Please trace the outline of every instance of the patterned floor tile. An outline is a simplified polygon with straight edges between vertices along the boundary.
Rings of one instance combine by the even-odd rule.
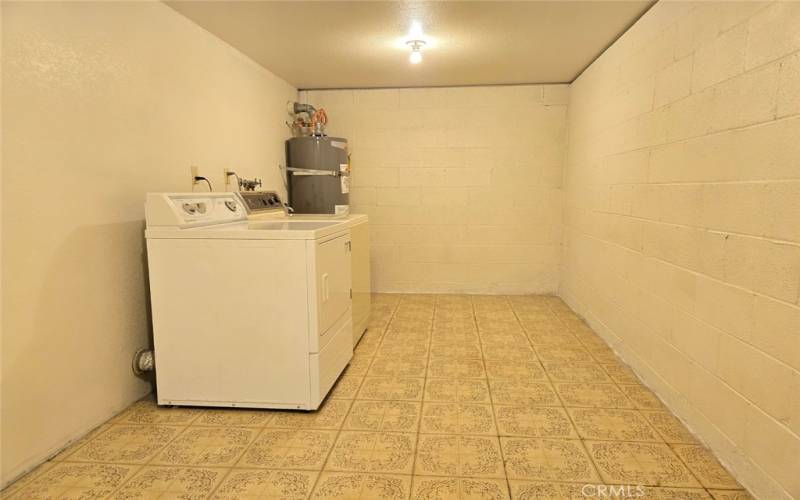
[[[432,403],[426,402],[423,406],[420,433],[457,434],[480,434],[497,435],[497,430],[495,426],[491,405],[485,405],[454,403]]]
[[[626,366],[625,366],[620,363],[613,363],[609,364],[604,364],[600,365],[613,380],[615,382],[619,384],[640,384],[641,382],[632,370]]]
[[[478,379],[428,379],[425,384],[424,401],[445,402],[480,403],[490,403],[489,390],[486,381]]]
[[[211,498],[217,500],[304,500],[308,498],[319,473],[314,471],[251,469],[233,469],[224,479]]]
[[[421,315],[397,311],[387,329],[385,335],[407,334],[412,335],[422,333],[430,333],[432,326],[432,313],[422,313]]]
[[[415,476],[413,480],[412,500],[505,500],[509,498],[507,486],[505,480],[493,479]]]
[[[501,478],[505,477],[502,456],[497,438],[488,436],[446,435],[420,434],[414,470],[414,475],[421,475]]]
[[[343,427],[344,429],[351,430],[388,431],[399,432],[417,432],[421,409],[421,403],[404,401],[380,401],[356,400],[351,408]]]
[[[432,361],[436,358],[474,359],[481,359],[482,353],[480,346],[477,340],[468,342],[461,340],[459,341],[444,343],[440,337],[438,343],[435,336],[431,347],[430,356]]]
[[[424,386],[424,378],[376,377],[366,377],[363,384],[356,397],[358,399],[387,400],[421,400]]]
[[[377,350],[377,355],[384,357],[410,357],[427,358],[428,356],[429,348],[427,340],[425,341],[404,341],[384,342]]]
[[[733,478],[708,449],[700,445],[672,445],[672,449],[678,456],[688,467],[703,486],[707,488],[724,489],[741,489],[741,485]]]
[[[482,357],[479,346],[479,337],[476,329],[470,330],[466,328],[462,329],[455,329],[441,330],[434,327],[434,331],[431,340],[431,349],[443,349],[463,345],[471,346],[463,349],[461,354],[465,354],[460,357],[471,357],[476,354],[475,351],[477,345],[477,356]],[[447,356],[438,350],[436,355],[432,355],[432,357],[458,357],[456,356]],[[465,355],[470,353],[470,356]]]
[[[478,322],[483,321],[494,323],[512,322],[516,322],[517,320],[516,316],[511,308],[506,305],[497,307],[492,306],[486,307],[479,306],[475,307],[475,317]]]
[[[508,480],[513,500],[585,500],[592,496],[596,496],[596,488],[604,485],[588,484],[535,481]]]
[[[402,474],[410,474],[412,470],[416,438],[416,434],[408,433],[373,432],[354,431],[342,431],[339,436],[324,469],[334,471],[375,472]]]
[[[447,311],[437,310],[433,323],[433,328],[441,330],[454,329],[467,329],[471,328],[476,329],[477,327],[472,311],[465,312],[455,311]]]
[[[550,438],[577,438],[578,435],[573,426],[568,415],[564,409],[558,408],[522,406],[505,406],[495,405],[494,409],[500,436],[507,436],[543,437]]]
[[[374,341],[370,342],[359,342],[356,346],[353,351],[353,356],[366,357],[370,357],[375,355],[381,345],[381,341]]]
[[[477,325],[475,321],[474,316],[471,310],[466,310],[450,309],[446,310],[437,308],[434,316],[433,327],[434,331],[440,331],[449,329],[462,330],[472,329],[473,331],[477,331]]]
[[[72,442],[50,460],[54,462],[57,462],[65,460],[76,451],[91,440],[111,428],[111,424],[106,423],[94,429],[82,437]]]
[[[506,462],[506,472],[509,479],[528,479],[550,481],[589,482],[598,482],[599,478],[580,441],[572,440],[529,438],[502,437],[501,442],[503,454]]]
[[[526,345],[512,346],[501,344],[489,344],[485,343],[482,347],[484,358],[488,360],[493,359],[512,363],[521,362],[534,362],[538,359],[532,348]]]
[[[534,382],[521,379],[491,379],[489,382],[490,386],[491,396],[494,404],[513,405],[554,406],[559,406],[560,403],[556,394],[551,385],[547,382]]]
[[[662,402],[658,398],[658,397],[645,387],[641,385],[624,385],[620,384],[619,386],[622,391],[633,403],[637,408],[647,410],[666,410]]]
[[[216,467],[232,467],[258,433],[258,429],[227,427],[189,427],[171,442],[153,459],[152,464]]]
[[[373,294],[372,317],[351,361],[318,412],[157,407],[153,395],[139,401],[3,491],[1,496],[10,500],[45,498],[190,498],[297,500],[302,498],[427,499],[588,498],[582,487],[590,487],[589,497],[643,497],[634,485],[644,482],[644,498],[656,500],[752,500],[749,496],[594,331],[559,298],[550,296],[498,296]]]
[[[148,397],[137,402],[112,420],[113,423],[124,424],[148,424],[171,425],[187,425],[193,422],[200,415],[202,410],[196,408],[172,407],[158,406],[154,400]]]
[[[247,449],[236,465],[238,467],[251,467],[285,469],[321,470],[328,454],[333,446],[337,431],[315,430],[299,430],[265,429]]]
[[[365,376],[373,359],[372,356],[366,355],[360,355],[356,356],[353,356],[344,373],[361,376]]]
[[[432,319],[434,315],[434,308],[432,304],[401,304],[394,313],[393,321],[399,320],[420,321]]]
[[[661,487],[641,486],[644,493],[641,498],[657,500],[711,500],[710,496],[705,490],[697,488],[675,488]],[[630,492],[635,494],[639,491],[634,488]]]
[[[746,490],[708,490],[714,500],[754,500],[754,497],[749,494]]]
[[[478,325],[479,336],[482,341],[490,341],[506,343],[528,343],[528,340],[522,327],[515,323],[481,323],[479,320]]]
[[[343,374],[334,385],[328,397],[334,399],[354,399],[364,381],[364,377],[358,376],[357,375]]]
[[[611,383],[612,381],[603,369],[597,363],[574,363],[552,362],[545,362],[544,367],[551,380],[555,382],[581,382],[604,383]]]
[[[292,428],[315,429],[337,429],[341,428],[352,402],[351,400],[339,399],[328,399],[324,403],[317,411],[285,411],[277,412],[267,425],[268,428]]]
[[[480,359],[440,358],[439,358],[437,359],[431,359],[428,368],[428,377],[435,378],[479,378],[481,379],[486,377],[483,361]]]
[[[248,410],[232,408],[226,409],[204,409],[200,415],[192,424],[192,426],[216,426],[239,427],[263,427],[276,413],[269,410]]]
[[[30,484],[39,476],[56,466],[59,462],[50,461],[41,464],[29,472],[23,475],[7,485],[4,489],[0,490],[0,499],[10,499],[15,498],[19,499],[23,497],[14,497],[14,494],[19,492],[25,487]]]
[[[184,429],[183,427],[154,425],[113,425],[110,429],[93,439],[69,457],[71,461],[142,464],[150,460],[160,451],[180,432]]]
[[[541,360],[549,362],[569,363],[594,362],[594,360],[588,351],[584,348],[580,346],[536,346],[535,350]]]
[[[656,430],[666,443],[696,444],[697,441],[691,433],[680,421],[677,417],[666,411],[644,411],[643,409],[642,414]]]
[[[595,344],[584,342],[584,346],[594,360],[600,363],[614,363],[618,359],[614,351],[601,341],[599,341]]]
[[[531,344],[535,346],[573,346],[578,344],[578,340],[562,326],[560,330],[540,330],[530,327],[523,323],[524,328]]]
[[[29,481],[24,482],[23,486],[14,490],[14,499],[25,500],[77,499],[98,499],[103,498],[110,494],[116,489],[139,468],[138,466],[101,464],[69,463],[60,463],[51,467]]]
[[[522,362],[510,363],[500,360],[485,360],[485,367],[488,378],[511,379],[522,379],[534,381],[540,381],[548,379],[545,372],[539,362]]]
[[[215,487],[228,472],[228,469],[220,468],[210,468],[155,466],[146,466],[141,469],[121,488],[109,498],[113,500],[132,500],[157,498],[162,499],[170,499],[201,500],[207,498]]]
[[[576,428],[582,438],[596,440],[633,441],[658,442],[662,441],[658,435],[641,414],[634,410],[591,408],[570,408],[569,412]]]
[[[634,408],[633,404],[621,391],[616,385],[612,384],[580,383],[556,383],[554,386],[565,406],[570,407],[616,408]]]
[[[410,490],[411,476],[381,474],[359,473],[323,472],[314,491],[312,498],[317,500],[404,500],[408,498]]]
[[[670,449],[666,444],[650,443],[615,442],[596,442],[586,441],[589,453],[605,481],[617,484],[639,484],[649,486],[695,487],[701,486],[681,461]]]
[[[427,364],[427,359],[418,357],[390,357],[376,356],[373,360],[367,375],[371,377],[425,377]]]
[[[700,489],[657,488],[638,485],[627,485],[564,483],[557,483],[522,481],[509,481],[513,498],[529,500],[537,499],[560,500],[585,500],[589,498],[607,498],[612,499],[637,498],[659,500],[706,500],[710,498],[704,490]]]

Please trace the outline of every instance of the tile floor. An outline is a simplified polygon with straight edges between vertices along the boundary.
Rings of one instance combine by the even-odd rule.
[[[396,295],[379,294],[374,297],[371,326],[357,347],[353,360],[320,410],[312,413],[223,409],[158,408],[149,397],[135,404],[2,492],[5,498],[218,499],[573,499],[641,496],[638,484],[648,499],[746,499],[750,496],[590,329],[556,297],[508,296]]]

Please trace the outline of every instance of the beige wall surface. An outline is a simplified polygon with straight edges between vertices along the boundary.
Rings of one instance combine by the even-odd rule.
[[[352,154],[352,209],[370,216],[372,248],[372,284],[375,291],[510,293],[553,292],[557,289],[561,231],[561,175],[565,138],[567,85],[318,91],[301,92],[301,100],[326,108],[330,119],[328,134],[349,138]]]
[[[660,2],[571,85],[568,157],[565,178],[565,233],[561,295],[632,364],[637,371],[761,499],[800,498],[800,303],[800,35],[800,3]]]
[[[280,186],[277,165],[283,161],[285,102],[296,97],[296,90],[161,3],[15,3],[3,2],[2,271],[3,275],[2,404],[2,483],[9,481],[151,389],[132,375],[130,365],[134,350],[149,343],[143,231],[143,204],[146,191],[189,191],[189,166],[193,163],[221,190],[223,167],[232,167],[241,175],[263,177],[268,184]]]

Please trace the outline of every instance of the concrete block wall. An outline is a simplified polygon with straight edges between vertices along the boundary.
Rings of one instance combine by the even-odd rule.
[[[373,289],[384,292],[552,293],[557,291],[561,236],[561,178],[565,142],[567,85],[526,86],[314,91],[301,92],[301,100],[326,109],[330,119],[328,134],[349,138],[353,169],[351,201],[353,211],[370,215]]]
[[[759,498],[800,498],[800,264],[800,2],[662,2],[658,3],[575,81],[570,90],[568,124],[569,146],[565,171],[564,240],[560,294],[598,331],[718,455]]]

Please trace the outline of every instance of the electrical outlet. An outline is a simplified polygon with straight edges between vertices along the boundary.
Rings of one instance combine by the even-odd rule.
[[[223,176],[225,188],[226,192],[228,190],[230,173],[233,172],[228,168],[224,168],[223,171]]]
[[[191,179],[190,180],[190,184],[193,188],[196,183],[197,183],[196,179],[199,175],[199,170],[197,166],[193,165],[190,168]]]

